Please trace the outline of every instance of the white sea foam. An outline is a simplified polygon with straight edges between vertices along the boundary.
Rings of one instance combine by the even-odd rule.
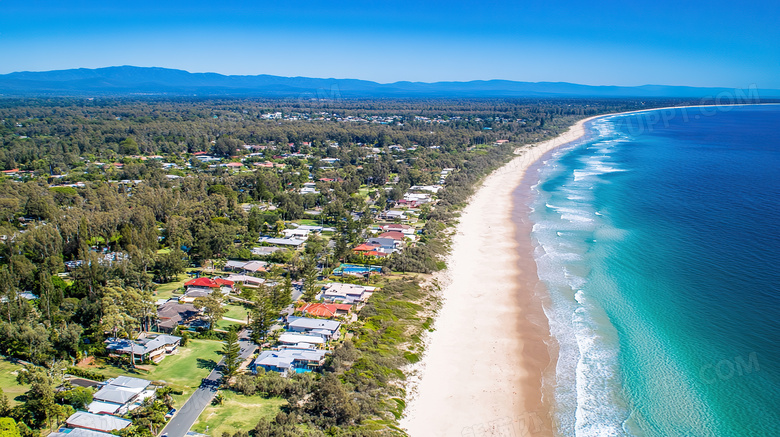
[[[594,187],[605,182],[599,175],[621,171],[609,156],[618,142],[608,124],[596,122],[595,127],[600,137],[593,146],[595,155],[581,158],[575,169],[558,168],[551,170],[548,166],[540,174],[540,181],[550,180],[552,176],[564,176],[568,181],[553,192],[544,192],[539,184],[535,202],[538,206],[532,216],[535,223],[532,232],[536,247],[534,252],[539,278],[546,284],[551,304],[545,308],[551,332],[558,342],[558,359],[553,389],[556,407],[557,435],[582,437],[623,436],[622,424],[627,415],[616,400],[620,395],[618,347],[603,335],[613,329],[603,310],[592,300],[588,298],[589,252],[595,238],[620,238],[619,232],[610,232],[603,221],[605,217],[590,205]]]

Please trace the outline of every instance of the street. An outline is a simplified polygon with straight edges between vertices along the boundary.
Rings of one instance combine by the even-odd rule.
[[[224,356],[218,364],[202,382],[200,386],[190,397],[163,429],[160,434],[169,437],[184,437],[189,430],[203,411],[211,402],[215,396],[220,383],[222,375],[219,370],[224,362]],[[254,353],[258,346],[248,339],[245,330],[239,333],[239,342],[241,350],[240,355],[243,361]]]

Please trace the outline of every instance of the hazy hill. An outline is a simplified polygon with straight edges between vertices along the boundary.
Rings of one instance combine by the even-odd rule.
[[[523,82],[500,80],[457,82],[398,82],[386,84],[354,79],[327,79],[262,75],[249,76],[223,75],[215,73],[192,73],[175,69],[122,66],[93,69],[78,69],[38,72],[18,72],[0,75],[0,94],[6,96],[37,96],[140,95],[146,94],[180,96],[188,95],[209,96],[242,96],[302,98],[417,97],[680,97],[696,97],[715,96],[722,92],[734,95],[735,89],[648,85],[636,87],[592,86],[560,82]],[[763,97],[780,97],[779,90],[753,90]],[[747,89],[742,94],[749,94]]]

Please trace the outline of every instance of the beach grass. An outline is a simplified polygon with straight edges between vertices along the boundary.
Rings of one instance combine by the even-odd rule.
[[[204,433],[208,430],[208,434],[218,436],[226,432],[232,433],[253,428],[260,419],[271,419],[280,411],[280,407],[286,404],[286,400],[279,398],[266,399],[258,395],[247,396],[228,391],[220,391],[224,399],[223,405],[208,406],[199,417],[191,429],[197,432]]]

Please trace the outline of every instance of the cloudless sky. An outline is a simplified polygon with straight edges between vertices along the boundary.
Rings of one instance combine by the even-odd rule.
[[[749,1],[719,1],[656,0],[649,3],[626,0],[560,1],[401,1],[221,0],[137,0],[0,0],[0,73],[127,65],[174,68],[195,72],[250,75],[258,74],[366,79],[384,83],[404,80],[429,82],[454,80],[503,79],[526,81],[562,81],[594,85],[641,85],[648,84],[780,88],[780,0]]]

